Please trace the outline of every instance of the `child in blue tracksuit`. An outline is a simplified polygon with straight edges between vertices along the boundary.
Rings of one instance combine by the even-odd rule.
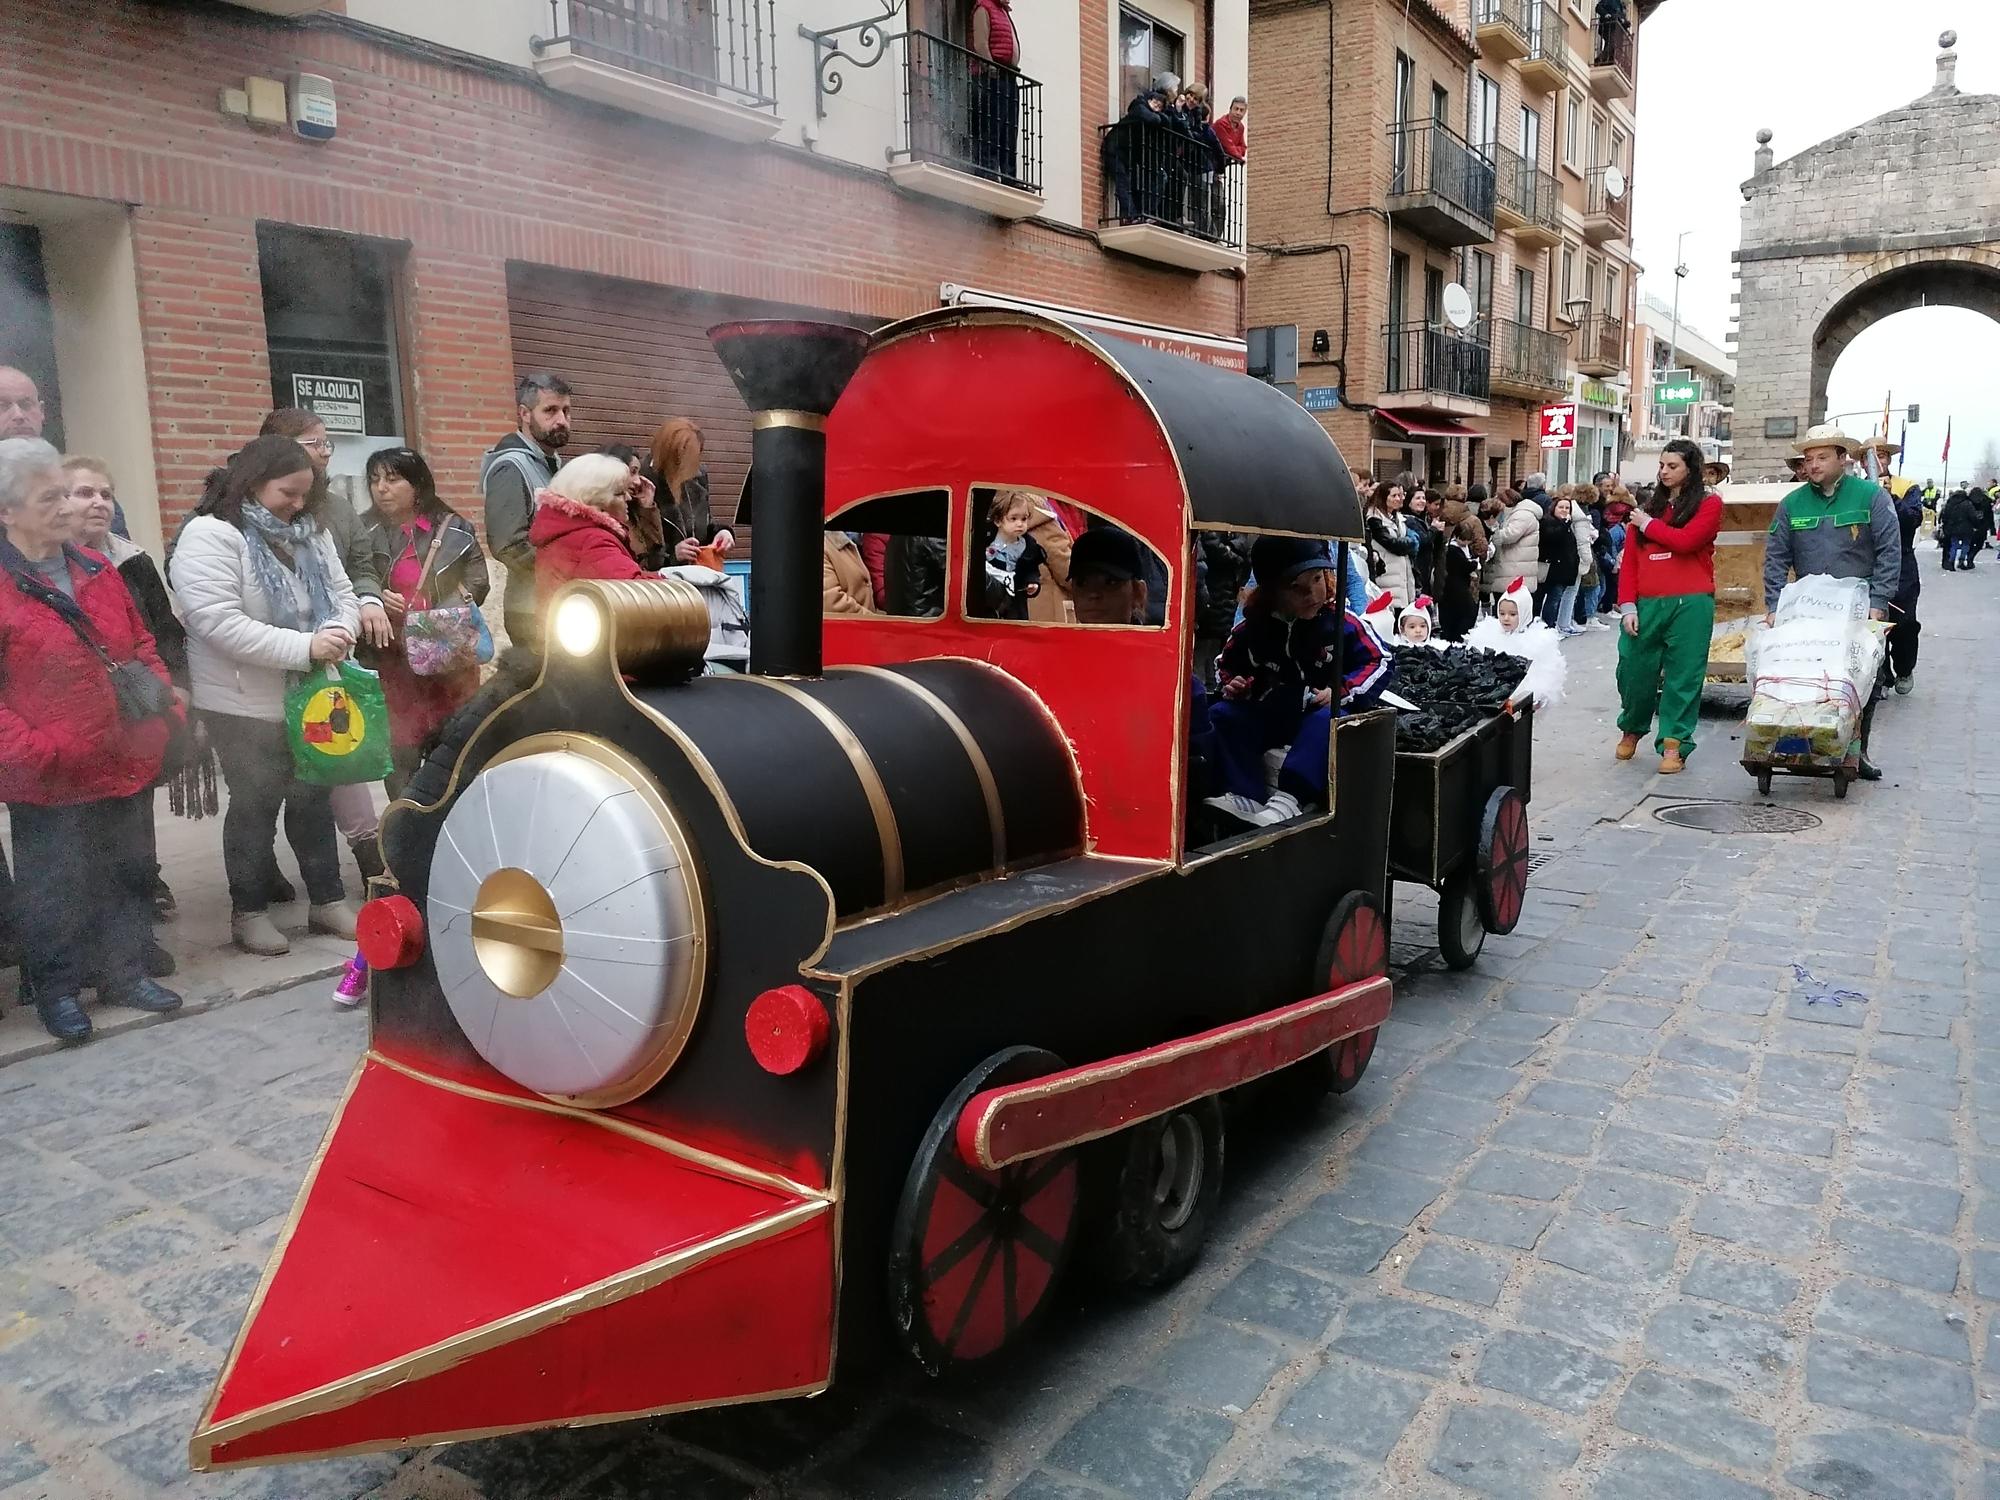
[[[1217,660],[1219,696],[1209,710],[1223,791],[1206,802],[1252,826],[1269,826],[1300,815],[1304,805],[1325,803],[1331,722],[1335,712],[1375,698],[1387,686],[1392,660],[1373,630],[1341,603],[1334,577],[1335,564],[1324,543],[1268,535],[1257,540],[1250,553],[1254,587]],[[1275,793],[1266,794],[1264,752],[1277,746],[1290,746]]]

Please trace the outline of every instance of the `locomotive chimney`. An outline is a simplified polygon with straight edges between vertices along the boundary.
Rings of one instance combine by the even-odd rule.
[[[707,331],[718,355],[753,414],[754,548],[750,590],[751,635],[750,672],[770,676],[818,676],[822,669],[822,538],[825,510],[825,419],[866,353],[868,338],[863,331],[840,325],[784,320],[758,320],[720,324]]]

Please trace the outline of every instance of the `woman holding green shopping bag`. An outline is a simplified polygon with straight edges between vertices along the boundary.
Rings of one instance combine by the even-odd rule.
[[[1622,623],[1617,679],[1621,702],[1616,759],[1631,760],[1658,713],[1659,773],[1679,773],[1692,749],[1715,616],[1714,545],[1721,526],[1722,499],[1706,489],[1702,476],[1703,453],[1694,442],[1682,437],[1668,442],[1659,462],[1658,485],[1649,506],[1632,514],[1619,573],[1619,600]]]
[[[308,891],[308,929],[352,940],[356,914],[342,883],[327,787],[299,779],[285,719],[287,696],[296,678],[348,657],[360,630],[359,604],[334,541],[314,511],[315,473],[304,449],[291,437],[267,436],[250,441],[215,477],[175,547],[169,571],[187,633],[192,696],[230,792],[223,830],[223,854],[232,907],[232,935],[237,947],[261,956],[286,953],[290,942],[266,911],[278,876],[273,844],[280,815]]]

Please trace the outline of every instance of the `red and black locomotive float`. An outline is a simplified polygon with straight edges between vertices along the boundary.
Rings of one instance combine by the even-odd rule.
[[[1110,1273],[1141,1284],[1170,1279],[1196,1255],[1220,1189],[1224,1091],[1282,1070],[1311,1088],[1351,1088],[1391,1007],[1385,923],[1395,715],[1375,709],[1336,720],[1323,808],[1201,848],[1189,845],[1186,729],[1192,656],[1191,530],[1206,528],[1359,540],[1362,520],[1344,461],[1311,416],[1267,385],[1030,315],[949,309],[864,334],[812,323],[727,324],[713,341],[755,415],[756,535],[751,673],[699,677],[707,614],[693,591],[671,582],[572,584],[551,603],[542,675],[426,768],[383,827],[391,874],[364,912],[373,1032],[191,1443],[199,1468],[404,1446],[824,1391],[841,1361],[888,1340],[936,1371],[998,1352],[1030,1324],[1080,1244]],[[1168,578],[1163,624],[1092,626],[980,618],[967,610],[986,495],[1023,488],[1117,523],[1154,553]],[[944,611],[933,618],[820,617],[821,532],[827,526],[943,539]]]

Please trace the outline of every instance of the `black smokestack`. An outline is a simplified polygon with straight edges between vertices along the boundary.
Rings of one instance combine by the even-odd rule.
[[[822,669],[822,539],[825,511],[825,420],[867,350],[868,335],[848,326],[789,320],[759,320],[720,324],[707,331],[719,357],[754,416],[752,452],[754,483],[754,562],[751,572],[751,672],[771,676],[818,676]]]

